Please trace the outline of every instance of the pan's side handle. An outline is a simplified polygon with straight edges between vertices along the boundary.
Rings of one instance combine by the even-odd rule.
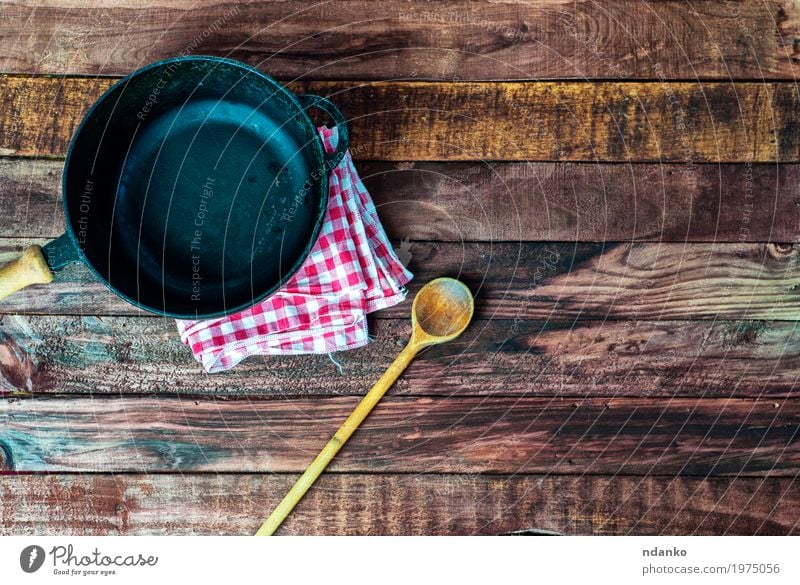
[[[338,142],[335,152],[325,154],[329,172],[341,162],[349,146],[349,132],[346,120],[341,112],[331,101],[326,98],[319,96],[305,94],[298,96],[301,103],[306,109],[315,108],[324,112],[332,118],[338,131]]]
[[[13,293],[32,284],[45,284],[53,281],[53,274],[46,262],[40,246],[32,245],[25,249],[19,258],[0,268],[0,302]]]

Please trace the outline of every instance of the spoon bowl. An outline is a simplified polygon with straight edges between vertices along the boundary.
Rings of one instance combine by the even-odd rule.
[[[471,320],[474,312],[474,301],[470,290],[460,281],[450,278],[438,278],[426,284],[417,294],[412,304],[412,343],[416,342],[429,345],[447,342],[458,336],[464,331]]]

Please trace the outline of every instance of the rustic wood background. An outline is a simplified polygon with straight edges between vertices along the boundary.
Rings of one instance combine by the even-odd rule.
[[[258,67],[290,85],[330,96],[351,120],[353,153],[389,233],[416,275],[412,292],[429,279],[446,274],[464,279],[477,296],[477,319],[462,339],[420,355],[280,531],[286,534],[496,534],[533,528],[573,534],[785,534],[800,532],[800,398],[795,391],[800,364],[800,119],[800,6],[783,0],[405,1],[118,1],[0,0],[0,261],[8,261],[30,242],[44,242],[63,231],[59,181],[68,139],[88,107],[116,78],[154,60],[188,53],[230,56]],[[325,357],[255,358],[227,373],[205,376],[180,342],[173,322],[144,314],[109,294],[84,268],[72,267],[48,287],[33,287],[0,305],[0,532],[18,534],[251,534],[402,345],[409,332],[409,302],[374,315],[370,347],[337,355],[343,374]]]

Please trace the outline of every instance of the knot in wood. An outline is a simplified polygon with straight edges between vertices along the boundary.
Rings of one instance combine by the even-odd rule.
[[[767,246],[770,255],[776,258],[784,258],[793,254],[794,248],[792,243],[769,243]]]

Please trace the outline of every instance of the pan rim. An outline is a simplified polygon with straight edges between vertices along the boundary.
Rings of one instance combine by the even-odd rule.
[[[73,133],[64,162],[61,185],[62,191],[62,206],[66,222],[66,232],[76,252],[78,260],[87,267],[94,276],[116,295],[132,305],[155,315],[178,319],[207,319],[220,318],[243,311],[254,306],[274,294],[296,274],[308,257],[317,241],[323,225],[328,205],[329,193],[329,178],[324,156],[324,148],[315,126],[307,111],[296,95],[267,74],[245,63],[230,58],[207,55],[187,55],[156,61],[140,68],[117,80],[94,101]],[[252,299],[241,304],[214,311],[189,313],[166,310],[148,305],[134,298],[115,287],[109,281],[92,263],[79,243],[74,230],[73,221],[68,206],[68,191],[67,186],[70,163],[75,146],[82,131],[96,110],[121,86],[151,70],[172,64],[185,62],[208,62],[227,65],[240,69],[261,79],[293,103],[302,116],[293,115],[309,132],[314,138],[311,142],[320,177],[319,181],[320,199],[316,213],[316,218],[307,243],[301,255],[277,283],[256,295]]]

